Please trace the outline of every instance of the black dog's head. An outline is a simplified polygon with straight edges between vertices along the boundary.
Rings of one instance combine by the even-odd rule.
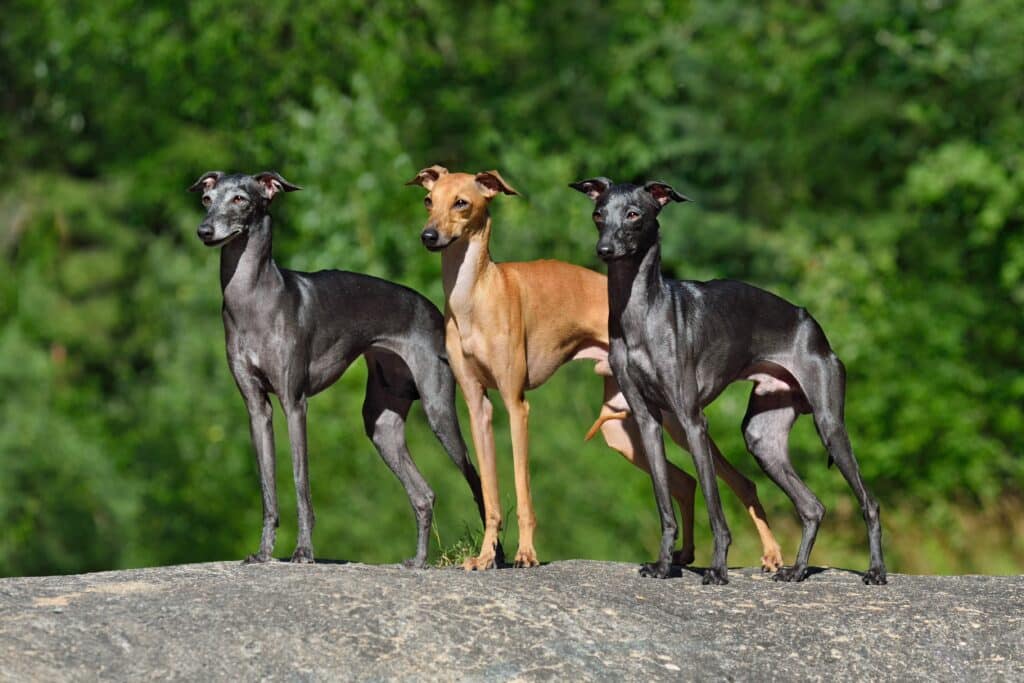
[[[266,213],[271,200],[280,191],[291,192],[302,188],[288,182],[276,172],[264,172],[250,176],[241,174],[227,175],[217,171],[204,173],[188,190],[192,192],[202,192],[202,203],[207,209],[207,214],[197,230],[197,235],[209,247],[222,246],[244,232]]]
[[[592,217],[600,233],[596,250],[599,257],[606,261],[642,254],[657,241],[659,228],[657,217],[663,207],[670,201],[684,202],[689,200],[670,186],[659,181],[650,181],[641,186],[630,184],[615,184],[608,178],[598,177],[573,183],[569,186],[587,195],[596,203]]]

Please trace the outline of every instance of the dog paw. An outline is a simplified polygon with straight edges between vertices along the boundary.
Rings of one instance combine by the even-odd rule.
[[[862,580],[865,585],[887,585],[887,575],[886,570],[883,565],[882,567],[872,567],[863,575]]]
[[[261,564],[271,562],[273,559],[270,552],[261,551],[249,555],[243,560],[243,564]]]
[[[727,569],[723,567],[721,568],[709,568],[704,571],[702,581],[703,585],[725,585],[729,583],[727,576]]]
[[[463,565],[463,569],[467,571],[483,571],[493,569],[495,568],[494,554],[482,554],[479,556],[467,559]]]
[[[773,577],[773,581],[786,582],[800,582],[804,580],[808,574],[807,567],[793,566],[789,567],[784,567],[778,570]]]
[[[536,553],[532,548],[527,549],[519,549],[516,554],[514,561],[514,567],[519,568],[526,568],[535,567],[539,565]]]
[[[425,558],[413,557],[402,561],[400,566],[405,569],[425,569],[427,565]]]
[[[672,564],[679,566],[687,566],[693,563],[695,558],[694,555],[694,549],[692,548],[685,548],[672,552]]]
[[[670,563],[660,561],[659,562],[642,564],[639,570],[640,577],[653,578],[663,579],[668,577],[670,573]]]
[[[291,563],[300,564],[311,564],[315,563],[312,549],[310,547],[299,546],[295,550],[291,558]]]
[[[780,570],[784,565],[780,548],[776,548],[768,551],[761,557],[761,569],[763,573],[771,573]]]

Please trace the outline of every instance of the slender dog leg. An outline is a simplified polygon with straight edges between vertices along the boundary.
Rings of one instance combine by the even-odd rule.
[[[671,564],[671,557],[677,534],[677,527],[671,499],[668,477],[668,464],[664,450],[661,424],[649,411],[642,398],[634,393],[630,402],[641,437],[650,470],[652,483],[662,528],[662,537],[657,562],[642,565],[640,572],[641,576],[663,578],[668,576]]]
[[[674,551],[672,555],[672,564],[685,565],[692,564],[694,557],[694,536],[693,532],[696,480],[670,462],[667,462],[670,492],[679,504],[682,541],[681,549]],[[624,420],[610,420],[603,423],[600,428],[602,436],[608,445],[619,453],[636,467],[650,474],[650,466],[643,450],[639,433],[635,420],[631,417]],[[602,408],[602,413],[609,409]]]
[[[812,408],[817,431],[830,456],[852,489],[861,506],[868,532],[870,559],[869,569],[863,576],[864,583],[878,585],[888,583],[882,552],[879,505],[863,483],[845,425],[844,414],[845,392],[845,368],[837,356],[829,354],[817,363],[809,363],[801,369],[797,377]]]
[[[708,512],[712,532],[714,536],[714,548],[711,565],[704,574],[703,583],[721,585],[728,583],[727,572],[727,555],[731,537],[724,515],[717,487],[716,473],[710,438],[707,432],[706,418],[693,401],[683,399],[683,404],[691,407],[681,409],[679,417],[694,463]]]
[[[708,435],[716,472],[744,504],[758,532],[762,545],[763,553],[761,559],[763,571],[777,571],[783,564],[781,549],[768,524],[765,512],[756,492],[756,485],[737,470],[723,456],[715,441]],[[681,426],[675,416],[665,416],[664,425],[673,440],[685,450],[689,451],[689,446]]]
[[[667,461],[671,494],[679,503],[682,532],[682,549],[673,552],[671,563],[686,566],[694,561],[694,512],[696,480],[672,463]],[[600,429],[607,444],[640,469],[650,474],[650,468],[642,444],[642,440],[635,421],[631,416],[620,420],[606,420],[601,422]],[[606,417],[624,412],[629,413],[629,407],[614,377],[607,374],[604,378],[604,401],[599,418],[599,422]]]
[[[471,430],[481,479],[485,514],[485,528],[480,553],[477,557],[467,559],[463,565],[465,570],[484,570],[494,568],[497,556],[498,538],[502,522],[502,512],[500,507],[495,450],[493,435],[493,407],[482,386],[472,381],[461,383],[470,414]]]
[[[315,518],[312,505],[308,469],[307,436],[307,407],[305,397],[292,401],[282,401],[282,407],[287,419],[289,438],[291,445],[294,483],[296,488],[298,519],[298,530],[297,545],[291,559],[292,563],[314,563],[314,557],[311,537],[315,522]]]
[[[790,395],[760,396],[752,392],[747,412],[743,422],[743,433],[749,450],[763,470],[787,495],[793,503],[802,522],[803,532],[799,549],[793,566],[779,570],[775,576],[777,581],[799,581],[806,577],[809,558],[824,511],[824,506],[798,476],[790,463],[788,451],[789,433],[799,413]]]
[[[236,376],[236,380],[245,401],[249,415],[251,436],[254,445],[259,473],[263,508],[263,524],[259,550],[245,559],[244,563],[259,563],[271,561],[279,519],[276,493],[275,470],[275,450],[272,419],[272,406],[266,393],[256,387],[255,382]]]
[[[405,489],[417,521],[417,543],[415,556],[403,563],[405,567],[422,568],[426,566],[430,529],[435,495],[411,458],[405,441],[405,422],[412,401],[390,394],[371,364],[363,413],[365,430],[384,461],[397,477]]]
[[[514,563],[516,567],[533,567],[539,565],[533,539],[536,522],[530,489],[528,429],[529,405],[521,393],[517,395],[504,395],[503,399],[509,414],[512,441],[519,533],[519,541]]]
[[[486,514],[480,478],[470,459],[459,425],[458,415],[455,406],[455,380],[450,370],[437,359],[427,358],[418,358],[412,370],[415,377],[427,419],[434,433],[469,485],[478,509],[482,524],[486,525]],[[499,565],[504,562],[503,550],[499,541],[496,547],[496,561]],[[421,371],[420,364],[425,366]]]

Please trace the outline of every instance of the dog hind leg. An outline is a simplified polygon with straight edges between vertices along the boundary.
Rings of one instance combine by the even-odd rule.
[[[878,503],[864,485],[845,425],[844,414],[846,376],[844,366],[834,354],[830,353],[805,364],[795,375],[800,382],[812,411],[818,433],[830,456],[852,489],[861,507],[867,530],[869,542],[870,565],[863,577],[863,583],[877,585],[888,583],[883,557],[881,539],[882,533]]]
[[[429,350],[412,355],[410,365],[427,420],[433,432],[465,479],[473,495],[482,523],[486,525],[486,515],[480,477],[469,456],[466,444],[461,433],[455,402],[455,380],[451,371],[437,354]],[[498,566],[504,563],[504,552],[499,540],[495,546],[495,562]]]
[[[405,489],[417,521],[417,547],[415,556],[403,563],[406,567],[421,568],[426,566],[429,538],[435,495],[411,458],[405,439],[405,424],[412,400],[397,396],[390,392],[380,370],[372,359],[368,359],[369,370],[366,395],[363,407],[364,426],[368,435],[382,458],[399,480]]]
[[[774,575],[777,581],[801,581],[806,577],[809,557],[825,508],[813,493],[800,478],[790,463],[788,449],[789,434],[798,415],[796,399],[792,394],[759,395],[752,391],[746,415],[743,421],[743,433],[748,449],[762,469],[787,495],[793,503],[802,522],[803,530],[800,546],[793,566],[781,569]]]

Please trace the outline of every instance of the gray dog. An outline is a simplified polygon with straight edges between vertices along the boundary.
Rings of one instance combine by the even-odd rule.
[[[272,258],[270,203],[278,193],[301,189],[272,171],[250,176],[207,172],[188,190],[201,193],[207,214],[197,230],[198,237],[209,247],[221,247],[220,278],[224,301],[222,310],[229,366],[248,409],[251,433],[258,461],[264,513],[260,549],[245,562],[265,562],[271,559],[279,520],[275,484],[275,460],[270,393],[277,394],[288,424],[298,508],[298,541],[291,562],[313,563],[312,534],[314,520],[308,475],[306,428],[307,399],[332,385],[358,356],[364,356],[369,370],[363,415],[366,432],[382,457],[404,486],[418,522],[417,551],[405,566],[425,567],[434,494],[409,455],[403,430],[412,401],[421,398],[429,424],[471,488],[482,518],[483,510],[479,477],[468,458],[454,406],[455,383],[445,357],[443,317],[430,301],[410,289],[374,277],[334,270],[305,273],[279,268]]]
[[[685,202],[686,198],[664,183],[617,184],[601,176],[569,185],[595,200],[593,218],[599,231],[597,255],[608,264],[610,365],[640,429],[648,459],[663,531],[659,561],[642,569],[644,576],[667,577],[677,527],[670,496],[661,426],[663,411],[677,417],[684,429],[706,501],[715,542],[713,560],[704,577],[704,584],[727,584],[727,552],[731,539],[718,495],[704,409],[732,381],[749,380],[755,384],[742,426],[747,446],[762,469],[791,498],[803,523],[803,535],[794,565],[777,571],[775,580],[802,581],[807,575],[809,557],[825,508],[791,467],[787,438],[798,415],[811,413],[824,446],[860,501],[868,531],[871,566],[862,578],[866,584],[886,584],[886,572],[882,556],[879,506],[863,484],[844,423],[845,370],[816,321],[805,311],[770,293],[741,282],[726,280],[703,282],[670,280],[661,274],[658,213],[670,201]]]

